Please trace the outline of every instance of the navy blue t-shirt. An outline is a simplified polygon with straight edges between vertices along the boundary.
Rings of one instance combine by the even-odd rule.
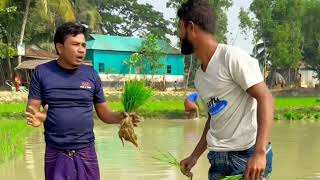
[[[66,150],[79,149],[91,146],[94,144],[93,122],[93,104],[104,103],[105,99],[99,76],[90,66],[82,65],[76,70],[67,70],[61,67],[55,59],[53,61],[37,66],[32,76],[29,93],[29,99],[41,100],[43,105],[48,103],[49,107],[46,121],[44,122],[45,136],[45,140],[47,145],[54,148]]]

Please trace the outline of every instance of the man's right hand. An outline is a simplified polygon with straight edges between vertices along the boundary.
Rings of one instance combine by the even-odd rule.
[[[29,106],[28,108],[28,112],[25,113],[27,117],[26,116],[27,122],[27,124],[32,126],[35,127],[39,127],[42,123],[43,122],[46,120],[47,116],[48,106],[46,105],[43,110],[42,112],[36,112],[33,107]]]
[[[180,162],[180,169],[181,171],[184,175],[189,177],[192,176],[191,169],[196,165],[198,158],[197,158],[193,156],[190,156]]]

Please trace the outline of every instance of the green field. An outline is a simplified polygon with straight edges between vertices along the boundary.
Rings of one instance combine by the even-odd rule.
[[[163,118],[184,118],[184,96],[172,96],[166,95],[164,96],[155,96],[144,105],[137,111],[146,117]],[[277,112],[283,113],[287,112],[310,113],[317,113],[320,108],[320,98],[314,97],[279,97],[275,99],[275,103]],[[20,118],[24,116],[24,112],[27,104],[16,103],[14,104],[0,104],[0,117],[14,119]],[[123,107],[119,96],[115,96],[110,98],[107,98],[107,102],[111,109],[115,111],[123,111]],[[205,115],[205,112],[202,112],[202,115]],[[199,104],[202,105],[202,103]]]
[[[320,97],[316,98],[317,97],[294,97],[296,98],[288,97],[277,97],[275,101],[277,110],[278,109],[291,108],[296,108],[313,107],[320,107]]]
[[[31,132],[31,128],[27,126],[24,120],[2,120],[4,119],[0,120],[0,130],[1,128],[0,135],[0,164],[6,161],[14,158],[18,156],[23,154],[24,146],[28,134]]]

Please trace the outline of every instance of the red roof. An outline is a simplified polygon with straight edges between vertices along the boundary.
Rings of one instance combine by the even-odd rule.
[[[55,54],[39,48],[35,46],[32,46],[26,49],[26,53],[25,57],[28,57],[40,59],[54,59],[58,57],[59,56]]]

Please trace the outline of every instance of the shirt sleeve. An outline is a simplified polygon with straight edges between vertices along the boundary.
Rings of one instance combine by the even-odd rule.
[[[263,82],[263,77],[260,69],[258,60],[257,60],[249,55],[243,51],[239,49],[232,49],[235,51],[230,51],[227,53],[227,57],[229,60],[229,70],[232,78],[236,83],[240,85],[242,89],[246,91],[249,88],[259,83]]]
[[[32,76],[29,89],[28,99],[30,99],[41,100],[42,98],[42,87],[41,82],[40,69],[38,66],[33,73]]]
[[[93,103],[96,104],[102,103],[105,102],[105,98],[102,85],[101,82],[101,80],[99,76],[96,72],[94,72],[95,82],[95,86],[94,84],[95,88],[93,98]]]

